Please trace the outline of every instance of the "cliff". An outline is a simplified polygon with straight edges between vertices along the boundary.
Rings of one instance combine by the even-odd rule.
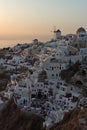
[[[49,129],[52,130],[87,130],[87,109],[79,110],[81,109],[75,109],[75,110],[68,112],[70,113],[65,113],[65,115],[63,119],[60,123],[56,124],[51,128]]]
[[[0,113],[0,130],[44,130],[43,127],[43,119],[40,117],[36,115],[32,114],[26,113],[20,110],[20,108],[19,108],[15,105],[13,100],[12,99]]]

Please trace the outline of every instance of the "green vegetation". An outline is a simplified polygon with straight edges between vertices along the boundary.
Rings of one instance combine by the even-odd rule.
[[[61,78],[67,82],[69,82],[71,79],[75,74],[76,73],[79,71],[80,62],[78,60],[75,64],[68,66],[70,67],[66,70],[63,70],[60,74]]]

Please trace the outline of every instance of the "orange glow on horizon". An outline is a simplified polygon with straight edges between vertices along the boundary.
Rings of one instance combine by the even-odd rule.
[[[64,0],[37,0],[39,1],[31,0],[0,0],[0,39],[26,39],[32,39],[37,38],[43,40],[43,41],[48,40],[51,38],[53,38],[53,36],[52,32],[54,28],[55,25],[56,27],[56,29],[60,29],[62,31],[62,35],[68,34],[69,33],[73,33],[75,34],[77,29],[81,26],[83,26],[85,29],[87,26],[87,19],[86,15],[87,9],[87,0],[79,0],[79,3],[78,0],[67,0],[67,2]]]

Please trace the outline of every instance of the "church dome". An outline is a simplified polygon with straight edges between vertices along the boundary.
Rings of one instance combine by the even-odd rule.
[[[55,32],[61,32],[59,29]]]
[[[86,30],[82,27],[80,27],[76,32],[77,35],[79,33],[82,32],[86,33]]]

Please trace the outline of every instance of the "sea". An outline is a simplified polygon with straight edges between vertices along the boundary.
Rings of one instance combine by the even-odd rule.
[[[21,44],[28,43],[32,43],[32,41],[28,40],[0,40],[0,48],[3,48],[12,47],[18,44],[18,43]]]

